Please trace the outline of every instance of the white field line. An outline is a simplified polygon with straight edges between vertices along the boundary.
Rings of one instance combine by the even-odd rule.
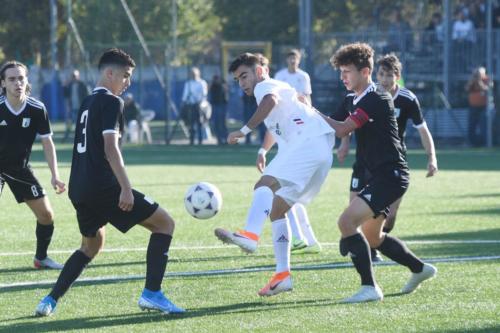
[[[176,272],[168,272],[165,277],[192,277],[203,276],[226,275],[234,274],[251,273],[274,270],[274,266],[269,266],[252,268],[232,269],[196,271]],[[110,283],[145,279],[145,275],[124,275],[118,276],[113,275],[109,276],[86,278],[79,278],[74,284]],[[476,261],[483,261],[500,260],[500,256],[471,256],[469,257],[457,257],[429,258],[424,260],[425,262],[434,263],[471,262]],[[46,280],[44,281],[32,281],[18,282],[7,284],[0,284],[0,291],[5,290],[24,287],[48,287],[55,284],[56,280]],[[313,265],[299,265],[294,267],[293,270],[307,270],[330,269],[353,267],[352,263],[348,262],[342,263],[327,264]],[[396,265],[396,263],[389,261],[373,263],[378,266],[385,266]]]
[[[416,240],[414,241],[403,241],[407,244],[500,244],[500,240]],[[169,249],[171,250],[201,250],[224,249],[231,248],[226,245],[212,245],[208,246],[174,246]],[[123,252],[143,252],[148,249],[144,247],[139,248],[106,248],[101,251],[101,253]],[[31,256],[35,253],[31,252],[8,252],[0,253],[0,257],[5,256]],[[72,249],[66,250],[49,250],[49,254],[70,254],[74,252],[76,248]],[[322,246],[327,247],[334,247],[338,246],[338,243],[321,243]],[[262,248],[269,248],[273,246],[269,244],[259,245]]]

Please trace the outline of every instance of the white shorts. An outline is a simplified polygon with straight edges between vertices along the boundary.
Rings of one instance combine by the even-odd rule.
[[[283,151],[278,150],[278,154],[273,159],[265,169],[263,175],[271,176],[277,179],[281,187],[275,194],[281,197],[291,206],[296,203],[308,204],[319,192],[321,187],[324,182],[331,167],[333,159],[334,134],[331,133],[306,139],[298,144],[289,146]]]

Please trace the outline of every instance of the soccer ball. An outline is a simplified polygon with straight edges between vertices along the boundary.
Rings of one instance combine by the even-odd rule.
[[[205,182],[200,182],[191,186],[187,191],[184,198],[185,207],[190,215],[198,219],[207,219],[212,217],[218,213],[222,206],[222,197],[220,192],[215,185]]]

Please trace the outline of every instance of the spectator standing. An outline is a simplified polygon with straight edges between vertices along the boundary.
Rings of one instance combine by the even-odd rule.
[[[195,137],[195,127],[198,141],[198,144],[202,144],[203,139],[200,109],[200,105],[207,97],[207,82],[201,78],[200,70],[196,67],[192,67],[190,71],[189,80],[187,80],[184,86],[182,98],[183,107],[182,108],[182,116],[185,123],[189,126],[190,138],[189,137],[190,143],[193,146]]]
[[[228,89],[225,81],[218,75],[214,75],[209,89],[209,101],[212,106],[212,120],[218,144],[223,145],[227,143],[226,139],[228,134],[227,130],[226,121],[227,109],[228,93]]]
[[[487,105],[487,98],[489,87],[489,80],[484,67],[478,67],[473,73],[466,86],[466,90],[468,94],[469,107],[468,128],[468,139],[472,146],[481,146],[485,144],[486,140],[486,127],[485,116]]]
[[[64,136],[63,141],[66,141],[72,131],[73,124],[75,123],[77,114],[84,98],[88,96],[89,92],[88,88],[84,82],[80,78],[80,72],[75,69],[72,73],[71,77],[69,81],[64,88],[64,96],[67,100],[67,104],[65,117],[65,121],[66,127]]]

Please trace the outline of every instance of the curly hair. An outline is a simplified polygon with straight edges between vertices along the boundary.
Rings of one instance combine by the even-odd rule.
[[[372,68],[373,70],[374,60],[373,62],[374,51],[371,46],[365,43],[358,42],[341,46],[330,59],[330,63],[337,69],[341,66],[354,65],[359,71],[363,68],[369,68],[371,72]]]
[[[402,65],[400,61],[397,56],[393,53],[389,53],[380,57],[377,61],[377,65],[384,69],[384,70],[393,72],[397,75],[401,75],[402,69]]]

